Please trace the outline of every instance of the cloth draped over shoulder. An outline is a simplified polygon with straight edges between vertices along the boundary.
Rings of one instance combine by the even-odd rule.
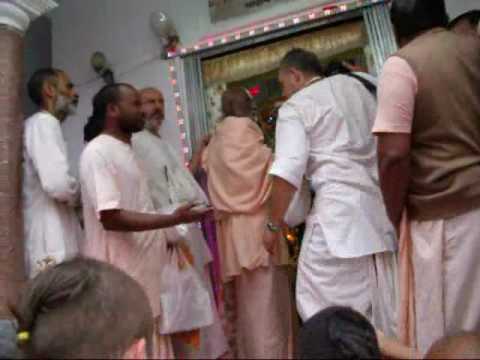
[[[231,277],[240,275],[243,268],[250,271],[273,264],[286,264],[288,260],[288,253],[285,242],[279,242],[277,250],[272,258],[263,247],[263,237],[268,216],[269,199],[272,184],[268,174],[272,161],[273,156],[271,151],[264,143],[264,137],[259,127],[250,118],[234,117],[226,117],[218,126],[215,133],[203,155],[203,164],[208,175],[208,187],[212,204],[215,209],[219,242],[222,275],[225,282],[230,281]]]
[[[135,154],[143,166],[148,178],[149,186],[154,204],[156,209],[167,207],[173,204],[177,205],[181,203],[208,203],[207,197],[193,177],[184,165],[181,159],[169,143],[165,140],[151,133],[147,130],[144,130],[134,135],[132,143]]]
[[[228,117],[218,126],[204,157],[208,163],[207,170],[210,195],[217,210],[229,213],[253,213],[265,204],[270,194],[271,183],[267,175],[272,162],[272,152],[267,146],[263,145],[263,135],[259,127],[249,118]]]

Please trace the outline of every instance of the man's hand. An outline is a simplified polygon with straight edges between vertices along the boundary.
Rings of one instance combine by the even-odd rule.
[[[266,229],[265,228],[263,241],[265,249],[267,250],[267,252],[273,255],[275,252],[276,247],[277,243],[279,240],[279,233],[275,233],[269,230],[270,229]]]
[[[279,241],[283,241],[286,236],[288,230],[288,226],[283,222],[280,222],[279,231],[277,231],[279,232],[273,231],[267,226],[264,233],[264,239],[263,237],[264,246],[267,251],[268,252],[273,255],[275,252],[275,250]]]
[[[208,145],[211,139],[211,135],[205,135],[200,141],[192,157],[190,164],[190,170],[192,174],[195,174],[201,165],[201,164],[203,153],[205,149]]]
[[[194,209],[198,205],[192,204],[189,204],[178,207],[173,214],[175,221],[179,224],[186,224],[200,221],[207,214],[212,211],[212,207],[207,207],[199,209]]]

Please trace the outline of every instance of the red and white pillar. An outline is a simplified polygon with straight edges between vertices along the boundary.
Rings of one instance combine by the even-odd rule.
[[[24,35],[33,19],[43,14],[57,6],[56,2],[49,0],[0,0],[0,319],[7,319],[11,317],[7,307],[8,302],[13,300],[25,279],[24,264],[22,210],[21,205],[21,176],[22,154],[23,117],[22,113],[23,73]]]

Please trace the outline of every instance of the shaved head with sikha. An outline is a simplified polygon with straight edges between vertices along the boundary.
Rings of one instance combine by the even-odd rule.
[[[250,95],[246,89],[242,88],[233,88],[225,91],[222,97],[222,110],[225,117],[231,116],[240,117],[250,117],[253,112],[253,101]]]

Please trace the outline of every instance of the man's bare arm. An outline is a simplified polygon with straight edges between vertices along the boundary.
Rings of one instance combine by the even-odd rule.
[[[201,165],[203,153],[209,142],[211,138],[211,136],[209,135],[205,135],[200,141],[197,151],[195,151],[192,157],[189,168],[192,174],[196,174],[199,169],[201,168],[202,164]]]
[[[277,176],[273,176],[273,185],[271,199],[271,204],[270,221],[276,225],[280,225],[284,224],[284,217],[295,194],[296,188],[291,184],[285,180]]]
[[[285,228],[286,226],[284,220],[285,215],[296,191],[296,189],[293,185],[281,178],[273,175],[273,185],[271,199],[271,207],[269,220],[274,226]],[[266,229],[264,237],[264,246],[269,253],[273,253],[276,247],[276,243],[279,239],[280,234],[272,232]]]
[[[171,227],[179,224],[199,221],[209,210],[209,209],[198,211],[192,211],[192,204],[178,208],[172,215],[154,214],[142,213],[119,209],[117,210],[108,210],[100,212],[100,220],[105,229],[109,231],[139,232]]]
[[[380,184],[388,215],[393,225],[399,230],[402,213],[406,204],[409,180],[410,180],[410,154],[411,138],[410,134],[390,133],[382,133],[378,135],[378,148],[379,168]]]

